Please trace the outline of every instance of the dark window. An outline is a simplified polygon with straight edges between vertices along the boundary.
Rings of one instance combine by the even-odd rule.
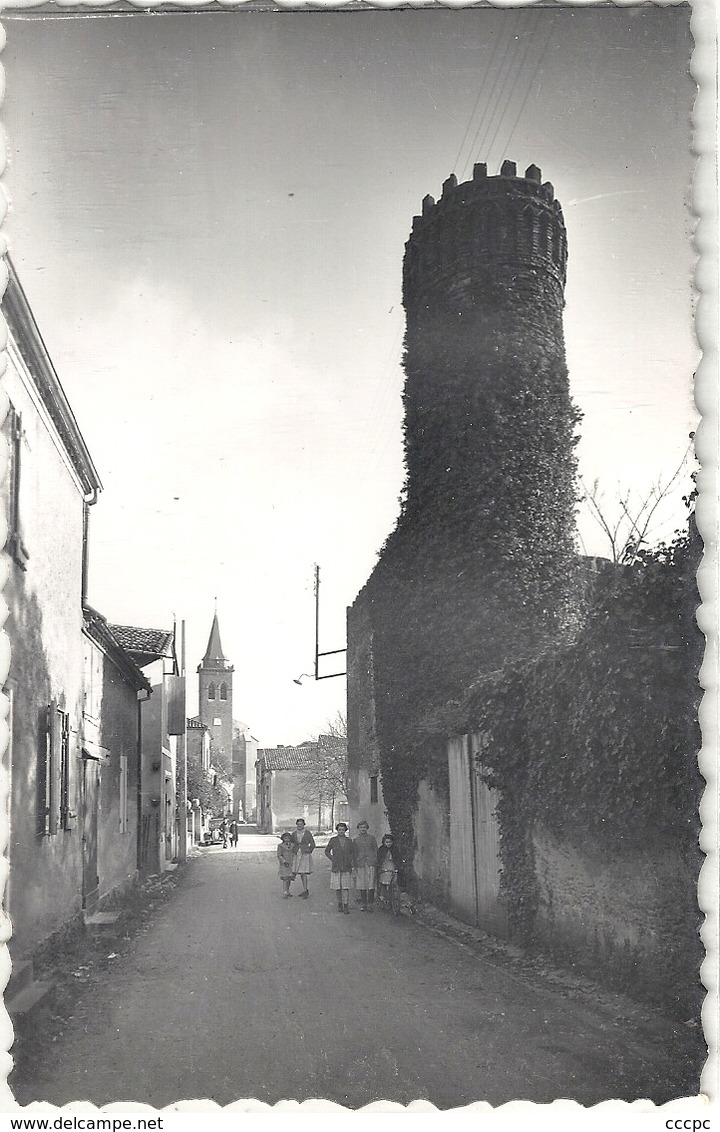
[[[8,416],[10,435],[9,496],[8,501],[8,530],[7,551],[18,565],[25,571],[25,564],[29,556],[21,537],[20,506],[20,491],[21,463],[23,432],[21,415],[11,406]]]
[[[370,803],[378,803],[378,775],[370,776]]]
[[[220,700],[227,700],[227,691],[228,693],[227,685],[223,682],[220,687]]]
[[[523,211],[522,218],[523,237],[525,248],[528,252],[532,252],[534,248],[535,218],[533,212],[529,207]]]
[[[60,829],[70,829],[70,737],[69,714],[58,707],[56,701],[52,701],[47,710],[47,720],[45,754],[43,803],[41,817],[41,832],[47,835],[56,835]]]
[[[540,221],[539,250],[541,254],[546,255],[551,254],[551,230],[550,221],[547,215],[543,214]]]
[[[216,688],[214,683],[210,683],[208,687],[208,700],[215,700],[216,696]]]

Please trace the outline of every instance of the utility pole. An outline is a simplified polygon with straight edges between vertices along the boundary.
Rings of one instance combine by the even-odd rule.
[[[327,675],[320,675],[319,670],[319,662],[321,657],[339,655],[347,652],[346,648],[321,652],[319,649],[319,619],[320,597],[320,569],[319,565],[315,565],[315,577],[314,581],[315,601],[315,648],[314,677],[316,681],[323,679],[329,679],[346,675],[346,672],[335,673],[331,673]]]
[[[183,698],[183,732],[178,736],[180,777],[179,820],[179,834],[178,857],[179,862],[185,862],[187,858],[187,841],[188,819],[187,804],[188,800],[187,789],[187,711],[185,695]],[[182,678],[184,692],[186,675],[185,664],[185,621],[181,620],[181,641],[180,674]]]

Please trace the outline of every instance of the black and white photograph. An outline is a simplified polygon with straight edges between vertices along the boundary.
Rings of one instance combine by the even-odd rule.
[[[717,988],[702,897],[700,721],[705,633],[698,582],[713,477],[696,443],[706,426],[695,377],[704,364],[695,319],[699,303],[692,11],[690,4],[371,7],[133,5],[10,4],[3,9],[5,358],[2,392],[5,540],[1,778],[8,800],[4,899],[8,1028],[4,1109],[132,1104],[170,1111],[181,1102],[334,1105],[340,1114],[370,1105],[444,1113],[474,1104],[646,1102],[651,1106],[713,1094],[706,1035]]]

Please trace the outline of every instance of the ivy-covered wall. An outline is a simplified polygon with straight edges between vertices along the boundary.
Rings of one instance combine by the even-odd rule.
[[[514,935],[529,946],[545,949],[618,985],[668,1000],[690,1013],[698,998],[698,972],[702,951],[698,935],[697,880],[700,865],[698,808],[703,784],[696,765],[700,739],[697,717],[703,639],[695,621],[699,540],[691,518],[689,530],[670,545],[642,555],[632,566],[606,568],[588,597],[582,625],[567,643],[479,681],[453,710],[456,728],[481,731],[487,737],[482,756],[488,782],[499,791],[498,815],[501,832],[502,882]]]
[[[347,612],[347,666],[349,695],[347,706],[348,784],[349,821],[352,831],[361,818],[368,821],[371,834],[379,841],[388,830],[388,824],[380,771],[380,757],[376,732],[374,685],[373,634],[367,590],[363,589]]]

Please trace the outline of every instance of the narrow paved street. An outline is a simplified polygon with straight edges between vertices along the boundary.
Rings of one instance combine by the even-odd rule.
[[[10,1081],[21,1104],[41,1099],[57,1105],[81,1099],[100,1104],[131,1099],[161,1107],[186,1098],[210,1098],[223,1105],[247,1096],[266,1101],[323,1097],[354,1108],[382,1097],[404,1103],[424,1097],[443,1109],[485,1099],[496,1105],[519,1097],[545,1103],[562,1096],[590,1105],[612,1097],[665,1099],[674,1058],[661,1025],[632,1028],[620,1015],[585,998],[542,989],[514,973],[492,965],[447,939],[439,938],[411,916],[363,915],[355,905],[349,917],[338,915],[328,881],[329,863],[318,849],[310,899],[283,900],[275,863],[276,838],[246,833],[237,850],[208,849],[190,862],[176,890],[145,933],[137,935],[122,962],[109,966],[99,989],[82,997],[58,1041],[28,1079]]]

